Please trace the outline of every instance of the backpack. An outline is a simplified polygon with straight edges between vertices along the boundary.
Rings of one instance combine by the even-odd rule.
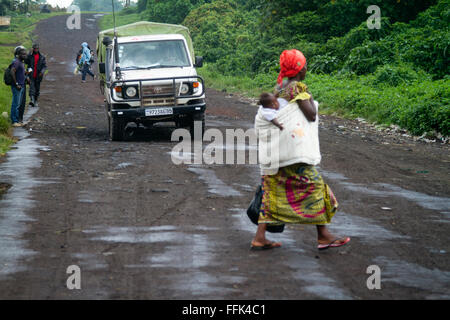
[[[80,52],[79,50],[76,56],[76,61],[77,65],[78,65],[82,55],[83,51],[81,48]]]
[[[7,85],[12,85],[13,83],[13,79],[11,73],[11,71],[12,63],[5,69],[4,74],[4,83]]]
[[[91,57],[89,61],[90,65],[91,64],[95,62],[94,57],[94,51],[92,50],[90,50]]]

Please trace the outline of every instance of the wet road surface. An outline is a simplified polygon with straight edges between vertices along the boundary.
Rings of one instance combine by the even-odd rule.
[[[174,127],[168,126],[134,130],[126,143],[108,141],[108,127],[98,82],[89,80],[84,84],[73,74],[75,54],[84,40],[94,47],[97,30],[94,21],[99,16],[83,15],[81,30],[65,30],[65,17],[55,17],[38,25],[36,30],[42,50],[47,56],[49,73],[42,85],[40,108],[31,110],[29,127],[14,130],[20,140],[0,163],[0,182],[10,184],[11,188],[0,199],[0,299],[358,299],[449,299],[450,277],[449,245],[450,191],[448,146],[421,143],[375,133],[359,133],[355,122],[321,115],[320,138],[323,159],[319,169],[337,197],[341,207],[329,227],[333,233],[353,238],[347,246],[322,252],[316,250],[316,227],[304,225],[287,226],[284,233],[267,236],[283,243],[282,248],[263,252],[249,251],[250,243],[256,229],[244,213],[260,180],[258,165],[175,164],[173,160],[194,159],[194,151],[180,154],[173,151],[178,142],[170,142]],[[207,89],[207,129],[250,129],[257,108],[239,97]],[[66,269],[72,265],[80,266],[81,273],[81,290],[68,290]],[[381,290],[369,290],[367,267],[377,265],[381,270]],[[238,150],[256,151],[255,145],[244,143],[236,146]]]

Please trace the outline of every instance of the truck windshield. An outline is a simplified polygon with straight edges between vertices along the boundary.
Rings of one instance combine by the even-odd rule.
[[[136,69],[174,67],[186,67],[190,66],[188,57],[184,43],[182,40],[165,40],[163,41],[133,42],[134,43],[120,43],[118,49],[121,69]]]

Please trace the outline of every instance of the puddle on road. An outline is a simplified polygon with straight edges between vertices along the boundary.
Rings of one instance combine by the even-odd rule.
[[[381,284],[383,289],[383,282],[393,282],[403,286],[415,288],[432,292],[432,294],[426,298],[429,299],[450,299],[450,272],[437,269],[429,269],[416,264],[398,260],[394,260],[383,256],[381,256],[374,259],[374,263],[380,267],[381,271]]]
[[[198,175],[200,180],[207,184],[209,192],[223,197],[233,197],[242,196],[241,193],[230,186],[226,184],[216,176],[214,169],[207,169],[195,167],[191,167],[186,170],[194,173]]]
[[[232,122],[224,120],[213,119],[216,117],[209,115],[206,123],[206,127],[219,128],[227,128],[235,130],[236,129],[242,129],[246,130],[254,128],[254,124],[252,122],[237,120],[232,120]]]
[[[179,163],[184,163],[189,164],[193,162],[195,154],[191,152],[176,152],[172,151],[167,153],[171,156],[172,162],[175,162],[175,161],[172,160],[177,160],[176,162]]]
[[[132,166],[135,164],[128,162],[124,162],[119,164],[115,167],[115,170],[121,170]]]
[[[89,191],[81,191],[78,198],[78,201],[82,203],[94,203],[96,202],[92,195]]]
[[[410,239],[410,237],[401,235],[387,229],[377,224],[374,220],[353,215],[338,210],[336,214],[333,218],[332,222],[329,226],[330,231],[334,233],[351,237],[358,237],[359,240],[364,243],[377,243],[391,240]]]
[[[102,241],[120,243],[147,243],[170,242],[180,240],[178,231],[177,233],[171,226],[159,227],[155,229],[155,227],[114,227],[103,229],[102,228],[83,230],[84,233],[104,234],[95,236],[90,240],[98,241]]]
[[[329,172],[322,169],[320,171],[324,177],[331,179],[344,186],[348,190],[366,194],[368,195],[380,197],[400,197],[413,202],[422,207],[428,209],[439,211],[443,214],[450,211],[450,198],[432,196],[417,192],[404,189],[394,185],[383,183],[376,183],[372,184],[373,188],[366,185],[348,182],[349,178],[348,178],[338,173]]]
[[[45,79],[46,81],[53,82],[57,81],[57,78],[51,74],[46,74]]]
[[[169,269],[179,269],[181,272],[171,272],[167,277],[165,289],[173,290],[179,296],[191,295],[198,296],[213,294],[215,298],[219,298],[230,292],[235,292],[233,285],[244,282],[245,278],[238,276],[223,275],[217,276],[199,269],[206,267],[212,267],[220,264],[220,260],[216,255],[216,244],[208,234],[179,232],[175,226],[167,225],[163,226],[143,227],[95,227],[82,232],[93,235],[90,240],[95,241],[102,241],[118,243],[161,244],[167,243],[162,252],[145,256],[135,264],[124,265],[125,268],[140,269],[158,268]],[[197,226],[191,231],[208,231],[214,234],[216,228]],[[84,260],[89,260],[92,256],[86,256]],[[93,264],[98,263],[94,260]]]
[[[107,255],[99,256],[101,255],[97,254],[75,253],[71,255],[72,261],[74,261],[74,264],[78,265],[83,270],[99,270],[106,269],[109,267],[108,266],[103,257]]]
[[[155,254],[147,258],[146,262],[152,267],[169,268],[173,267],[180,268],[198,268],[210,266],[214,266],[214,261],[212,261],[213,255],[213,246],[206,235],[202,234],[184,234],[182,236],[185,242],[189,244],[190,248],[186,250],[185,246],[175,245],[171,245],[166,247],[164,252],[160,254]]]
[[[16,272],[24,271],[26,268],[21,261],[28,258],[32,257],[36,252],[27,248],[29,244],[23,238],[24,233],[28,230],[27,223],[35,220],[25,213],[33,207],[35,202],[32,198],[33,189],[38,186],[47,183],[55,183],[55,180],[51,181],[37,180],[32,173],[33,169],[40,167],[42,161],[39,157],[40,149],[46,147],[39,145],[37,140],[28,138],[29,134],[22,128],[14,129],[14,135],[22,139],[15,144],[15,148],[9,151],[6,156],[6,161],[0,164],[0,181],[4,181],[12,186],[0,201],[0,278]],[[32,108],[33,112],[26,114],[25,121],[35,112],[37,108]]]
[[[181,163],[186,164],[194,164],[197,160],[215,165],[228,165],[228,159],[232,159],[230,162],[240,164],[250,164],[257,165],[258,151],[257,145],[252,145],[239,143],[231,144],[210,144],[204,143],[202,151],[197,153],[184,151],[173,151],[166,153],[171,156],[172,162],[179,164]]]

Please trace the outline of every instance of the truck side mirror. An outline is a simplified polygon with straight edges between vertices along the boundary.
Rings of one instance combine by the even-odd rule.
[[[196,56],[195,58],[195,62],[194,67],[199,68],[203,66],[203,57],[201,56]]]
[[[99,69],[99,73],[104,74],[105,74],[105,63],[99,63],[98,65]]]

